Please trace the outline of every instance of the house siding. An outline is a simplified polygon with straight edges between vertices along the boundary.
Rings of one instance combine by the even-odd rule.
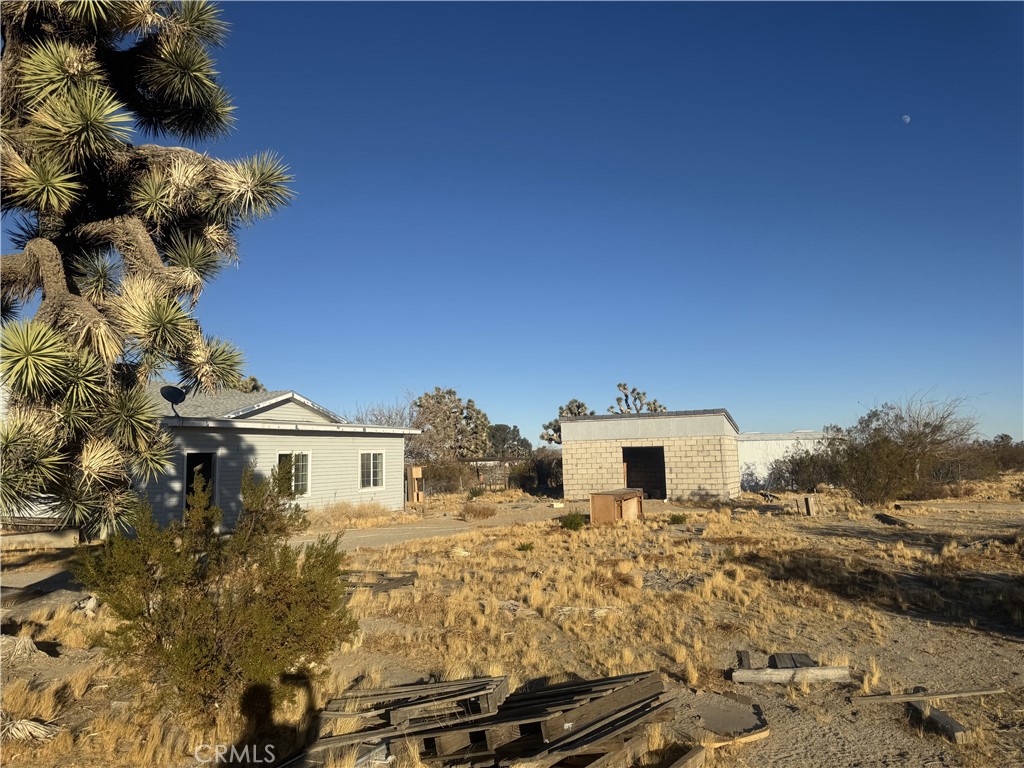
[[[786,433],[746,433],[738,436],[738,453],[744,491],[759,488],[768,480],[771,464],[793,452],[805,450],[816,452],[824,446],[825,433],[812,431]]]
[[[240,420],[251,420],[298,423],[335,423],[331,418],[320,412],[293,401],[287,401],[258,410],[251,411],[235,417]]]
[[[309,493],[295,500],[306,509],[340,501],[355,503],[374,502],[398,511],[404,507],[404,437],[398,436],[327,434],[305,431],[298,424],[296,431],[232,429],[215,432],[200,428],[178,427],[172,430],[175,452],[174,462],[169,472],[140,487],[152,506],[155,518],[162,524],[181,518],[183,504],[185,454],[195,452],[216,453],[214,502],[224,511],[224,527],[233,528],[241,511],[241,482],[243,470],[253,464],[259,477],[268,476],[277,463],[279,453],[306,452],[310,454]],[[370,490],[359,489],[359,455],[368,451],[384,453],[384,487]]]

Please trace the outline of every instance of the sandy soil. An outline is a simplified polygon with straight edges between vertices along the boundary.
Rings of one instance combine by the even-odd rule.
[[[416,585],[375,596],[359,590],[350,601],[362,633],[336,655],[320,689],[321,700],[363,678],[379,685],[411,682],[433,673],[452,678],[478,674],[508,674],[516,685],[535,678],[593,677],[658,668],[674,686],[751,695],[762,706],[773,733],[768,740],[716,752],[714,766],[1024,766],[1024,509],[1021,504],[965,500],[904,504],[894,513],[912,524],[909,528],[881,525],[869,511],[839,497],[822,499],[822,514],[812,519],[788,513],[788,499],[765,505],[756,497],[728,508],[690,508],[669,502],[646,502],[647,521],[626,527],[563,531],[552,517],[585,507],[584,503],[552,508],[551,500],[520,498],[491,501],[498,513],[488,520],[459,521],[450,509],[397,526],[346,532],[351,568],[418,573]],[[104,660],[83,631],[110,618],[63,617],[29,626],[43,652],[3,662],[3,682],[28,681],[35,690],[55,689],[53,720],[66,728],[63,745],[3,745],[4,765],[51,766],[133,765],[146,754],[150,765],[194,765],[181,734],[159,714],[138,709],[155,692],[141,689]],[[954,745],[916,723],[902,704],[862,704],[851,698],[861,693],[901,690],[917,684],[939,691],[1002,686],[1008,694],[946,702],[942,707],[974,731],[976,744]],[[756,667],[772,652],[805,652],[825,663],[850,663],[855,683],[806,686],[742,686],[727,679],[738,650],[748,650]],[[692,736],[691,724],[680,717],[669,732],[682,745]]]

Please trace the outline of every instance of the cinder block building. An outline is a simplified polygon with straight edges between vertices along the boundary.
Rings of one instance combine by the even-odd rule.
[[[727,499],[740,495],[740,469],[737,443],[738,427],[726,409],[713,409],[656,413],[624,414],[566,417],[561,418],[564,496],[568,499],[589,498],[589,493],[622,487],[643,488],[648,498]]]

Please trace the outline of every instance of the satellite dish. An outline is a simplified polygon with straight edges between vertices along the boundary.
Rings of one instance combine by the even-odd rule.
[[[166,385],[160,388],[160,393],[163,398],[171,404],[172,410],[176,416],[180,416],[176,410],[175,406],[182,403],[186,398],[186,392],[178,387],[170,385]]]

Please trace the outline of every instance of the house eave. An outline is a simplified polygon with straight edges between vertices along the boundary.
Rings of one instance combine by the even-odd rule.
[[[235,419],[254,412],[288,401],[293,401],[309,408],[314,411],[322,414],[334,422],[340,424],[348,423],[343,418],[329,410],[293,391],[290,391],[280,395],[236,410],[225,414],[220,418],[227,419]]]
[[[345,423],[330,424],[244,420],[220,418],[165,417],[160,420],[163,427],[170,428],[179,428],[217,430],[256,431],[270,431],[288,433],[365,434],[370,435],[402,437],[421,433],[419,429]]]

